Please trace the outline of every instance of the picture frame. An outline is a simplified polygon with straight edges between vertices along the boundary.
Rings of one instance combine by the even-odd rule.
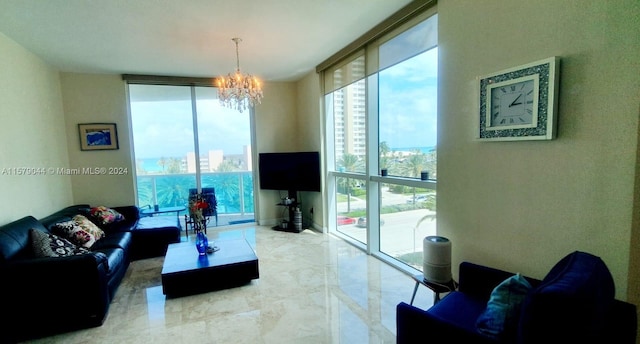
[[[546,59],[511,68],[483,76],[478,78],[479,114],[477,122],[476,139],[482,141],[553,140],[557,135],[557,118],[559,82],[559,57],[554,56]]]
[[[119,149],[117,131],[117,127],[115,123],[79,123],[78,126],[80,141],[80,147],[82,151],[107,150],[115,150]]]

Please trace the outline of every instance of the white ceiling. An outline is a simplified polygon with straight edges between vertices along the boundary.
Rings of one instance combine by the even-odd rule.
[[[4,34],[61,71],[86,73],[141,74],[174,76],[209,77],[232,72],[236,67],[235,45],[230,38],[237,37],[243,38],[239,48],[241,70],[269,81],[295,81],[310,71],[318,64],[406,5],[411,0],[0,0],[0,32]]]

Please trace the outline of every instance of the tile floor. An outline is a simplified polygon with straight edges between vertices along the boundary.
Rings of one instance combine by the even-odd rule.
[[[220,228],[207,231],[211,241],[244,236],[255,249],[259,258],[260,278],[240,287],[185,297],[167,299],[163,294],[160,275],[163,261],[161,257],[132,262],[112,304],[107,318],[102,326],[41,339],[35,343],[251,343],[395,343],[395,306],[402,301],[409,302],[415,284],[410,277],[334,236],[306,230],[301,233],[278,232],[263,226],[250,226],[225,230]],[[420,286],[414,304],[424,309],[431,306],[433,295],[428,289]]]

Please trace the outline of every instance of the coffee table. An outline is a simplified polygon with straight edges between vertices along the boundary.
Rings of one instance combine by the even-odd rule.
[[[171,297],[200,293],[238,286],[248,283],[252,280],[259,278],[258,259],[255,252],[245,238],[239,239],[216,240],[215,245],[220,249],[215,252],[204,255],[199,255],[193,242],[184,242],[168,245],[161,276],[164,295]]]

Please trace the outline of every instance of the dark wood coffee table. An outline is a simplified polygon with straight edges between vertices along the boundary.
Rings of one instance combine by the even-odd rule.
[[[168,245],[161,276],[164,294],[170,297],[186,295],[233,287],[245,284],[259,277],[258,259],[253,249],[245,239],[216,240],[214,244],[220,249],[216,252],[200,256],[193,242],[185,242]]]

